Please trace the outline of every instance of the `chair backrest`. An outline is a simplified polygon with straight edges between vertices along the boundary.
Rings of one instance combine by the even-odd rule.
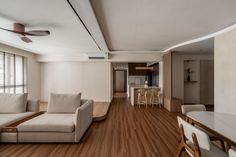
[[[210,140],[208,135],[206,133],[199,129],[188,123],[184,120],[178,116],[177,119],[179,126],[183,125],[184,136],[190,141],[192,142],[190,143],[194,143],[193,138],[193,134],[197,135],[196,136],[199,147],[204,149],[206,150],[210,150],[211,148]]]
[[[229,157],[236,157],[236,151],[235,151],[232,149],[230,149],[229,152]]]
[[[145,90],[143,89],[138,89],[138,94],[143,95],[145,94]]]
[[[149,90],[145,90],[145,95],[150,95],[151,93],[151,91]]]
[[[201,104],[196,104],[194,105],[182,105],[181,108],[183,114],[187,114],[188,112],[195,111],[206,111],[206,109],[205,105]]]

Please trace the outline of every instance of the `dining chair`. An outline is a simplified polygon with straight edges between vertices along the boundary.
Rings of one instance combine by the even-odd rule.
[[[185,115],[189,112],[194,111],[206,111],[206,109],[205,105],[201,104],[195,104],[193,105],[182,105],[181,108],[183,114]]]
[[[229,157],[236,157],[236,151],[235,151],[232,149],[230,149],[229,152]]]
[[[177,119],[180,131],[181,137],[181,142],[180,142],[176,156],[176,157],[180,157],[183,151],[186,151],[189,156],[194,157],[228,157],[228,154],[222,150],[212,144],[211,144],[209,136],[206,133],[192,125],[187,122],[178,116]]]
[[[196,104],[194,105],[183,105],[181,106],[182,114],[186,115],[188,112],[197,111],[206,111],[206,109],[205,105],[201,104]],[[213,134],[201,127],[197,125],[194,126],[200,129],[206,133],[207,133],[210,138],[211,141],[219,141],[221,146],[224,151],[226,150],[224,143],[225,142],[221,139],[217,137]],[[186,117],[186,121],[189,122],[189,120],[187,116]]]
[[[139,107],[142,105],[146,105],[145,92],[145,90],[143,89],[138,89],[138,93],[137,96],[138,94],[137,103]]]

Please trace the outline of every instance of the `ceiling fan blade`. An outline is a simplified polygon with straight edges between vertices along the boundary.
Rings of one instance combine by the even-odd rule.
[[[32,30],[34,31],[30,31],[24,32],[24,35],[37,36],[45,36],[50,35],[50,31],[46,30]]]
[[[24,36],[22,36],[21,39],[23,41],[27,43],[33,42],[32,41],[32,40]]]
[[[7,29],[0,27],[0,29],[10,32],[19,34],[23,35],[23,33],[18,31],[12,30]]]

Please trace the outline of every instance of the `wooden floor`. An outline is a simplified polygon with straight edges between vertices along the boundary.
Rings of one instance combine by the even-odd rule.
[[[177,113],[169,113],[166,109],[153,108],[144,108],[132,107],[127,99],[128,98],[115,98],[112,103],[106,120],[99,122],[93,123],[85,135],[80,143],[76,144],[0,144],[0,157],[174,157],[177,149],[179,136],[176,119]]]

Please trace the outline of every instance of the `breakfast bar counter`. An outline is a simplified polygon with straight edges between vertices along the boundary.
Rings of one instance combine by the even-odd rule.
[[[135,106],[133,105],[137,104],[138,90],[141,89],[150,90],[154,89],[158,89],[160,87],[154,86],[143,87],[145,86],[143,85],[133,85],[131,86],[130,87],[130,101],[132,106]]]

